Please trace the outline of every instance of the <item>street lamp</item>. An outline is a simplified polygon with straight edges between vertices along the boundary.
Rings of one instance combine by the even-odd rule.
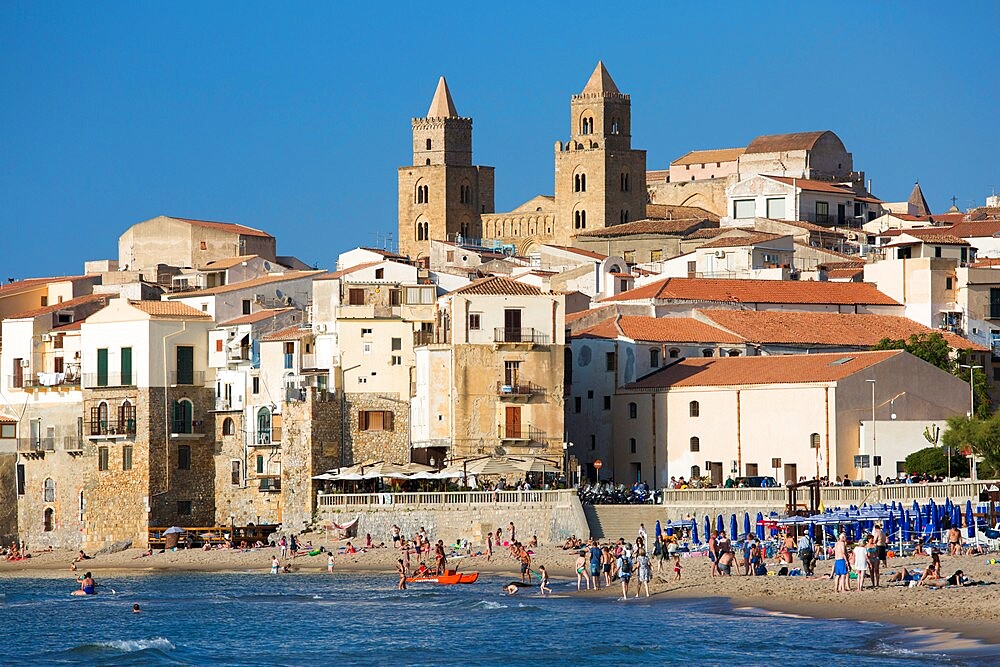
[[[959,364],[960,368],[969,368],[970,406],[969,418],[970,424],[974,416],[974,369],[983,369],[982,365]],[[970,476],[972,480],[976,480],[975,457],[974,455],[970,457]],[[950,458],[951,452],[949,447],[948,455],[949,457],[949,478],[950,476]]]
[[[873,466],[876,459],[876,397],[876,379],[868,379],[867,382],[871,383],[872,391],[872,455],[871,453]],[[878,477],[878,468],[875,466],[875,476]]]

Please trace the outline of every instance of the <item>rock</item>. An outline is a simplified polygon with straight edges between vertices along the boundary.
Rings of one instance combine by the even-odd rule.
[[[124,551],[132,547],[132,540],[124,540],[115,542],[97,551],[94,555],[105,555]]]

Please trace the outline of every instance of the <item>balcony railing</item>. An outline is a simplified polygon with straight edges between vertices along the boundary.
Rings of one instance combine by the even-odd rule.
[[[264,492],[277,492],[281,490],[281,481],[280,476],[275,475],[273,476],[264,476],[258,475],[257,477],[259,481],[259,491]]]
[[[413,333],[413,343],[414,347],[427,346],[427,345],[449,343],[449,337],[446,330],[442,329],[436,332],[430,332],[418,331]]]
[[[171,420],[171,435],[199,435],[203,433],[203,421],[199,420]]]
[[[275,426],[267,430],[259,431],[252,433],[252,444],[260,446],[275,446],[281,443],[281,426]]]
[[[205,371],[171,371],[168,375],[169,384],[172,386],[202,386],[205,382]]]
[[[85,422],[84,427],[84,433],[91,437],[114,436],[134,436],[136,433],[136,421],[132,419],[124,420],[102,420]]]
[[[22,453],[39,452],[51,452],[55,451],[55,439],[50,437],[32,437],[27,438],[19,438],[17,442],[17,451]]]
[[[88,388],[111,387],[124,387],[135,386],[135,373],[128,373],[110,372],[108,373],[85,373],[82,378],[83,382],[83,387]]]
[[[216,397],[213,411],[217,412],[232,411],[239,411],[243,409],[242,401],[238,401],[221,397]]]
[[[494,341],[497,343],[527,343],[539,345],[546,345],[550,342],[548,335],[533,328],[514,328],[500,327],[495,329],[494,334]]]
[[[530,426],[519,428],[513,428],[508,425],[500,425],[498,428],[498,438],[505,441],[517,441],[526,442],[545,443],[547,438],[545,432]]]
[[[527,396],[545,394],[545,388],[530,382],[522,382],[513,384],[509,384],[502,382],[497,382],[497,392],[501,397],[506,396]]]
[[[318,368],[317,363],[318,365],[317,355],[312,353],[301,355],[301,368],[308,369],[313,369]]]
[[[23,376],[21,388],[29,389],[53,387],[79,387],[81,383],[81,376],[77,367],[75,371],[71,369],[66,372],[38,373],[29,376],[27,375]]]

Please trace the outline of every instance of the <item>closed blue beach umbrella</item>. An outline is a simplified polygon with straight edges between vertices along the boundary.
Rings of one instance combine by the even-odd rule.
[[[918,535],[922,532],[923,528],[922,516],[920,511],[916,511],[913,516],[913,532]]]
[[[857,541],[862,539],[863,535],[863,527],[860,521],[856,521],[854,525],[855,529],[855,540]]]
[[[730,523],[730,534],[729,536],[731,540],[736,540],[737,538],[738,522],[735,514],[731,514]]]
[[[666,533],[669,537],[673,535],[673,527],[670,522],[669,520],[666,527]]]
[[[708,515],[705,515],[704,520],[704,536],[707,543],[711,535],[711,531],[712,529],[711,525],[711,521]]]
[[[909,520],[908,512],[904,510],[901,511],[900,523],[901,539],[904,541],[909,541],[910,537]]]
[[[952,527],[960,528],[962,524],[962,512],[961,507],[955,504],[952,509]]]
[[[751,532],[751,526],[749,514],[745,511],[743,521],[743,534],[745,538],[748,538]]]
[[[968,500],[966,504],[966,509],[965,516],[967,527],[967,536],[971,538],[975,537],[975,522],[972,510],[971,500]]]
[[[692,543],[697,544],[701,543],[699,539],[697,528],[697,521],[692,521],[691,530],[691,539]]]
[[[655,536],[658,542],[662,535],[662,529],[660,521],[656,519],[655,528]]]
[[[723,532],[725,529],[723,516],[721,515],[717,515],[716,522],[716,530],[719,532]]]
[[[757,516],[756,535],[758,539],[763,540],[765,530],[764,525],[763,514],[758,511]]]
[[[919,514],[921,510],[920,506],[918,502],[919,501],[914,500],[913,503],[913,508],[912,508],[914,513]]]
[[[811,540],[815,541],[815,524],[811,520],[808,526],[808,534]]]

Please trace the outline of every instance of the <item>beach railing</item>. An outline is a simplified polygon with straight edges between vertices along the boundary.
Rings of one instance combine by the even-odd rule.
[[[344,507],[369,507],[373,508],[390,506],[425,507],[436,507],[462,505],[480,505],[484,506],[507,505],[546,507],[565,506],[569,504],[575,494],[575,490],[560,489],[562,490],[497,491],[421,492],[412,493],[318,494],[318,506],[331,508]]]

